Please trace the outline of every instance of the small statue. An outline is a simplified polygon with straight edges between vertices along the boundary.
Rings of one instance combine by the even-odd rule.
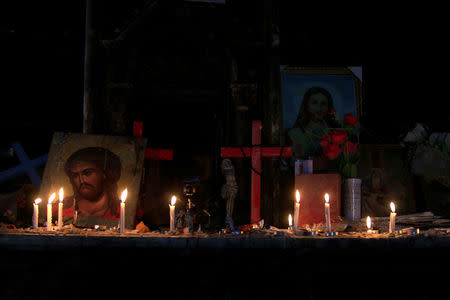
[[[193,219],[191,211],[191,199],[188,198],[188,203],[186,208],[185,219],[185,225],[187,229],[188,227],[188,232],[191,233],[193,232]]]
[[[193,213],[192,209],[195,205],[192,203],[192,199],[196,193],[196,186],[199,182],[199,178],[195,178],[191,180],[185,180],[185,183],[183,193],[185,197],[187,200],[185,212],[185,225],[189,233],[193,233]]]
[[[226,208],[227,216],[232,217],[234,206],[234,202],[237,195],[238,190],[238,186],[236,182],[234,167],[230,159],[224,159],[221,165],[222,173],[225,178],[225,182],[221,190],[221,195],[224,200],[226,200]]]

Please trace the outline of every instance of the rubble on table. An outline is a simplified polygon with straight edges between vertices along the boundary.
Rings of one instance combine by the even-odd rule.
[[[366,226],[364,219],[359,222],[346,222],[344,219],[337,223],[332,223],[332,232],[326,232],[326,226],[322,223],[318,223],[311,226],[307,225],[301,228],[283,229],[268,225],[264,226],[264,221],[257,224],[249,224],[241,226],[237,226],[233,231],[226,228],[216,232],[197,230],[191,233],[186,232],[182,229],[170,232],[167,228],[163,227],[158,230],[151,230],[142,223],[133,230],[127,230],[122,234],[119,232],[117,227],[109,227],[102,225],[97,225],[92,228],[82,228],[69,224],[60,229],[56,226],[49,232],[46,227],[40,227],[36,230],[31,227],[23,228],[17,228],[12,224],[0,223],[0,233],[64,236],[74,235],[97,236],[118,236],[163,237],[250,237],[258,238],[261,237],[280,237],[299,238],[312,237],[373,238],[392,238],[413,235],[436,236],[450,236],[450,220],[439,217],[430,212],[425,212],[407,215],[401,215],[397,217],[396,232],[389,234],[389,217],[373,217],[373,232],[369,233]]]

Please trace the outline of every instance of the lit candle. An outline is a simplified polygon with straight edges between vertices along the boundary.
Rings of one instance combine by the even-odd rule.
[[[170,211],[170,231],[175,231],[175,211],[176,197],[172,195],[171,202],[169,205]]]
[[[33,204],[34,208],[33,217],[32,221],[33,229],[38,229],[38,221],[39,209],[38,205],[42,200],[39,198],[35,199],[35,200]]]
[[[58,213],[58,229],[62,229],[63,223],[63,201],[64,195],[63,188],[60,188],[59,192],[59,196]]]
[[[294,214],[294,228],[298,228],[299,209],[300,205],[300,194],[298,190],[296,190],[296,200]]]
[[[395,211],[395,205],[392,201],[390,204],[391,211],[390,215],[389,232],[390,233],[394,233],[395,231],[396,214]]]
[[[120,226],[119,224],[120,229],[120,233],[124,233],[125,225],[125,203],[128,191],[127,192],[127,188],[125,188],[121,195],[120,212]]]
[[[329,196],[327,192],[324,197],[325,199],[325,211],[326,225],[326,229],[328,233],[331,232],[330,215],[330,209]]]
[[[289,231],[292,231],[293,227],[292,229],[292,215],[290,214],[289,213],[288,220],[289,228],[288,226]]]
[[[367,231],[368,234],[374,233],[374,231],[372,229],[372,224],[370,216],[367,216],[366,221],[366,225],[368,230]]]
[[[52,201],[56,198],[56,194],[54,192],[49,198],[47,206],[47,230],[52,230]]]

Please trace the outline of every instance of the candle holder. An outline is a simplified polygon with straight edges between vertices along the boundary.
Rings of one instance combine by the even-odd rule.
[[[393,232],[399,234],[413,235],[418,234],[420,233],[420,229],[419,228],[407,227],[409,228],[404,228],[400,230]]]
[[[319,233],[317,231],[313,230],[309,231],[306,231],[306,235],[309,236],[315,236]]]
[[[326,231],[325,236],[335,236],[339,235],[339,232],[327,232]]]

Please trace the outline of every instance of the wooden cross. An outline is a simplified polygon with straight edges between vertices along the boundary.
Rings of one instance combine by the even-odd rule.
[[[35,168],[36,168],[45,163],[47,160],[48,155],[46,154],[32,160],[30,160],[28,156],[19,142],[15,142],[11,145],[14,150],[21,163],[21,164],[17,166],[2,172],[0,172],[0,182],[2,182],[9,179],[22,174],[26,172],[31,181],[34,185],[40,185],[41,179],[38,173]]]
[[[159,149],[147,148],[145,154],[145,160],[156,160],[156,171],[158,174],[158,160],[173,160],[173,150],[169,149]],[[133,128],[133,135],[136,137],[143,137],[143,121],[134,121]],[[137,215],[141,217],[144,213],[142,201],[139,201],[139,205],[137,207]],[[143,186],[144,182],[145,170],[143,170],[142,177],[141,186]]]
[[[169,149],[157,149],[147,148],[146,151],[145,155],[145,159],[152,160],[173,160],[173,150]],[[133,132],[134,136],[138,137],[142,137],[143,133],[143,122],[141,121],[135,121],[134,124]]]
[[[230,158],[235,157],[251,157],[251,164],[252,168],[251,173],[251,223],[257,223],[260,219],[260,208],[261,172],[261,157],[292,157],[293,152],[291,147],[261,147],[261,134],[262,124],[260,120],[256,120],[252,122],[252,147],[225,147],[221,148],[221,156]]]

